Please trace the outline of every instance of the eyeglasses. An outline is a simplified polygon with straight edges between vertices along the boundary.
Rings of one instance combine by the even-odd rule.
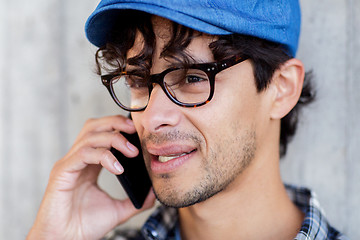
[[[124,71],[119,74],[101,75],[102,82],[109,92],[114,101],[123,109],[131,112],[142,111],[147,107],[154,84],[159,84],[169,99],[176,104],[183,107],[199,107],[209,102],[212,98],[214,93],[215,77],[218,73],[234,65],[243,62],[249,58],[246,56],[237,56],[219,62],[209,63],[193,64],[185,68],[172,67],[158,74],[154,74],[146,77],[136,71],[130,72]]]

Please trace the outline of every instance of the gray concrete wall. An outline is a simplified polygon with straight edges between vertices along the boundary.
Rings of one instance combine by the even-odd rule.
[[[0,202],[0,239],[24,239],[34,219],[47,183],[48,175],[53,164],[67,152],[86,119],[118,113],[118,108],[114,105],[97,77],[93,72],[94,66],[93,55],[95,50],[84,37],[83,26],[88,14],[97,5],[97,0],[35,0],[31,1],[19,0],[0,0],[0,7]],[[303,29],[298,57],[303,60],[307,69],[313,69],[317,81],[318,101],[303,112],[298,134],[290,146],[288,155],[281,163],[283,178],[287,182],[308,186],[315,190],[331,222],[338,228],[346,233],[353,239],[360,239],[360,209],[359,205],[360,201],[360,142],[360,125],[357,121],[360,117],[360,55],[360,0],[302,0],[303,14]],[[123,196],[114,177],[102,172],[100,185],[111,192],[115,196]],[[132,220],[131,224],[141,221],[142,217]]]

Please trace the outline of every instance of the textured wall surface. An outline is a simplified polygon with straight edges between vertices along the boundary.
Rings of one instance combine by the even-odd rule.
[[[67,152],[86,119],[119,113],[118,109],[113,103],[94,72],[94,60],[93,55],[96,49],[89,44],[84,36],[84,23],[89,13],[97,5],[97,0],[35,0],[31,1],[19,0],[0,0],[0,205],[0,239],[24,239],[35,218],[53,164]],[[298,57],[304,62],[307,69],[313,69],[318,90],[318,100],[303,112],[298,133],[281,165],[284,181],[307,186],[315,190],[332,224],[345,233],[352,239],[360,239],[360,186],[360,123],[360,93],[360,0],[302,0],[303,16],[303,28]],[[124,196],[114,177],[102,172],[100,185],[116,196]],[[141,223],[143,216],[132,220],[131,224]]]

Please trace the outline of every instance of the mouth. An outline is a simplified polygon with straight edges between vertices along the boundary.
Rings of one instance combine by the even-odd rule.
[[[177,158],[185,156],[194,152],[198,150],[196,149],[194,149],[188,152],[184,152],[180,154],[173,154],[162,156],[157,156],[157,160],[162,163],[165,163]]]
[[[193,144],[185,143],[181,143],[168,143],[160,145],[154,145],[148,144],[145,149],[149,155],[150,159],[150,168],[153,176],[159,175],[158,176],[165,174],[172,173],[181,169],[186,165],[194,161],[189,161],[197,159],[197,152],[200,150]]]

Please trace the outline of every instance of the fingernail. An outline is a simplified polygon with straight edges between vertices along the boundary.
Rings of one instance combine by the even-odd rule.
[[[117,161],[115,161],[114,164],[115,169],[120,173],[124,172],[124,170],[120,163]]]
[[[136,151],[136,147],[129,142],[126,143],[126,144],[128,148],[129,149],[134,152]]]

